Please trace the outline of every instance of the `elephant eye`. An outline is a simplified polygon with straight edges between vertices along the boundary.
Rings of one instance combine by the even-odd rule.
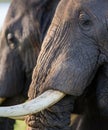
[[[7,36],[8,44],[11,49],[14,49],[15,47],[14,41],[15,39],[13,34],[12,33],[8,33]]]
[[[13,42],[14,38],[13,34],[12,33],[8,33],[7,37],[8,41]]]
[[[81,27],[82,28],[87,30],[90,29],[90,28],[92,24],[92,22],[89,16],[84,12],[80,12],[79,19],[79,24]]]

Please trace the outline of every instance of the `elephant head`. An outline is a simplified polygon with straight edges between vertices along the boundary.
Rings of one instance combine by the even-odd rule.
[[[17,96],[21,94],[25,95],[25,92],[27,97],[27,92],[29,85],[31,81],[32,72],[37,60],[38,55],[40,50],[41,44],[49,26],[53,16],[54,12],[59,1],[58,0],[52,1],[52,3],[48,0],[42,0],[44,1],[38,0],[28,0],[30,1],[24,0],[13,0],[8,11],[2,30],[1,34],[0,45],[0,98],[0,102],[4,102],[4,98],[9,98]]]
[[[38,59],[36,67],[34,71],[33,78],[33,82],[31,85],[29,93],[29,97],[34,98],[33,96],[33,92],[35,93],[34,95],[36,95],[36,93],[42,92],[49,89],[54,89],[59,90],[67,94],[75,96],[80,96],[84,91],[87,86],[89,86],[94,78],[98,68],[108,61],[108,54],[107,56],[108,44],[107,46],[108,39],[107,34],[108,36],[107,29],[107,10],[108,12],[107,5],[108,3],[106,2],[94,0],[93,2],[90,0],[89,1],[79,0],[73,1],[75,0],[70,0],[67,2],[66,0],[62,0],[59,4],[54,17],[51,25],[42,45],[41,51],[39,56]],[[32,84],[34,83],[35,85]],[[32,89],[34,88],[35,90]]]
[[[32,99],[38,96],[40,96],[31,101],[32,105],[29,105],[29,102],[18,106],[12,107],[6,109],[2,108],[0,108],[1,113],[0,114],[1,116],[17,116],[35,113],[40,111],[50,106],[54,105],[53,107],[49,108],[44,111],[33,116],[29,121],[31,121],[30,125],[33,129],[40,128],[41,130],[46,129],[54,130],[53,123],[57,129],[65,129],[70,130],[69,123],[70,119],[64,116],[67,121],[68,119],[67,128],[60,127],[59,120],[63,126],[66,124],[63,124],[65,121],[61,119],[61,114],[63,114],[63,110],[60,114],[61,107],[64,102],[65,106],[69,115],[71,111],[72,112],[75,98],[79,96],[84,95],[83,94],[87,88],[91,87],[96,78],[98,70],[108,62],[108,20],[107,16],[108,10],[108,2],[105,0],[67,0],[61,0],[57,8],[52,22],[50,26],[46,36],[43,42],[36,66],[33,73],[32,82],[30,86],[29,93],[29,98]],[[2,114],[4,109],[6,111],[10,111],[11,113],[7,112],[6,115]],[[54,104],[60,100],[62,100],[55,105]],[[59,115],[54,116],[56,112]],[[56,116],[57,116],[57,123],[55,120]],[[45,121],[41,119],[45,117]],[[45,96],[43,95],[45,91]],[[46,94],[48,96],[45,98]],[[49,121],[53,120],[53,122]],[[58,108],[57,110],[56,105]]]

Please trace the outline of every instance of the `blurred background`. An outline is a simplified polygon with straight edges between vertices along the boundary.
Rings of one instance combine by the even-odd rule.
[[[1,30],[3,23],[7,13],[11,0],[0,0],[0,30]],[[26,126],[24,122],[25,121],[21,121],[17,120],[14,126],[14,130],[25,130],[26,128]]]
[[[0,30],[3,24],[4,20],[4,19],[8,10],[10,3],[11,0],[0,0]]]

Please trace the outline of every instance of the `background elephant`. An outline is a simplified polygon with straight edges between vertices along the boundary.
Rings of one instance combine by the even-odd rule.
[[[1,106],[14,105],[25,101],[27,98],[28,87],[29,87],[31,80],[32,72],[37,60],[38,55],[41,47],[41,44],[49,26],[51,21],[57,5],[59,1],[57,0],[51,0],[53,1],[47,0],[33,0],[35,1],[29,0],[13,0],[8,11],[7,15],[5,19],[4,25],[2,29],[0,43],[0,95],[1,100],[2,98],[6,98],[2,104],[1,105]],[[13,125],[15,121],[10,119],[2,118],[0,120],[0,130],[13,130]]]

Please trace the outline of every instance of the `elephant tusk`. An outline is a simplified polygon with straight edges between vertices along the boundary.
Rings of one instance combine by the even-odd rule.
[[[25,116],[29,114],[32,114],[37,113],[53,105],[62,99],[65,95],[64,93],[59,91],[53,90],[48,90],[36,98],[34,99],[32,99],[32,100],[22,104],[8,107],[0,107],[0,117],[12,117],[10,118],[16,117]]]

